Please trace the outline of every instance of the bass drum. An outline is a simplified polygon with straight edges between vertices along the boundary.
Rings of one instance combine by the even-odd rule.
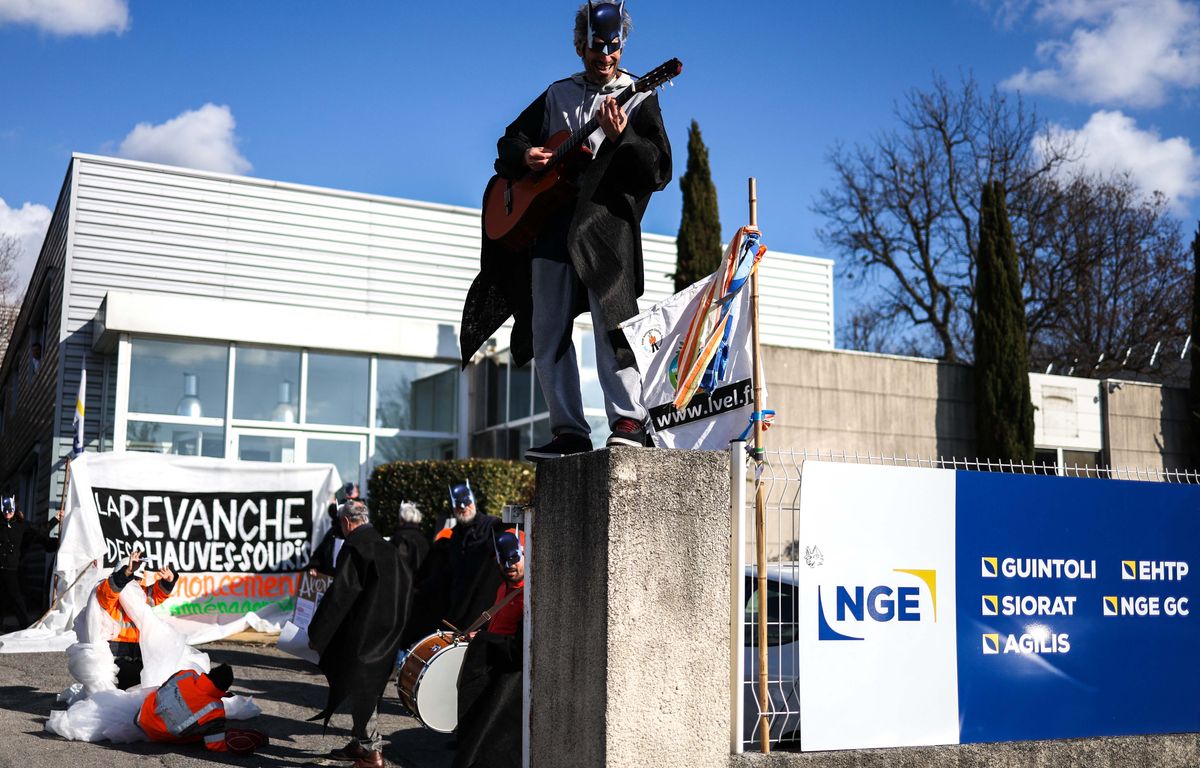
[[[468,643],[449,632],[439,631],[424,638],[413,645],[399,669],[397,684],[400,700],[424,726],[442,733],[451,733],[457,726],[458,680]]]

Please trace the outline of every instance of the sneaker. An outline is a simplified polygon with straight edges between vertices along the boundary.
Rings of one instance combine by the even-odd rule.
[[[549,442],[542,446],[529,448],[523,456],[527,461],[538,462],[543,460],[559,458],[563,456],[587,452],[593,449],[589,437],[573,433],[563,433],[556,436]]]
[[[606,442],[606,447],[619,447],[623,446],[638,447],[645,447],[647,443],[647,434],[640,423],[631,418],[624,417],[618,419],[613,427],[613,431]]]

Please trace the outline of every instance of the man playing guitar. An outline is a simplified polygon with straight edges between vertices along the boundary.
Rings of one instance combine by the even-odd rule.
[[[591,450],[590,427],[584,413],[576,353],[571,336],[573,318],[590,310],[595,338],[596,366],[611,431],[606,445],[644,446],[646,411],[641,401],[639,375],[618,324],[638,313],[636,301],[643,291],[640,221],[651,194],[664,188],[672,176],[671,152],[655,90],[624,95],[623,106],[616,97],[634,85],[634,78],[618,68],[631,24],[623,3],[589,2],[575,14],[574,44],[584,71],[551,84],[507,129],[498,143],[497,182],[542,173],[555,155],[547,145],[549,138],[560,131],[577,132],[595,117],[599,127],[585,138],[581,162],[566,166],[579,191],[548,216],[530,245],[516,252],[485,234],[479,274],[463,308],[462,351],[466,361],[510,314],[515,318],[510,351],[517,366],[533,357],[549,415],[553,440],[525,452],[526,459],[537,461]]]

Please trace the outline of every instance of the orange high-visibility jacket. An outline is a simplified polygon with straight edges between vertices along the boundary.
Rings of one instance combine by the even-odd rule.
[[[119,592],[134,577],[126,577],[123,569],[119,566],[110,576],[98,585],[96,595],[98,603],[118,625],[118,635],[111,640],[118,642],[138,643],[139,639],[139,631],[119,602]],[[150,605],[157,605],[168,598],[175,582],[169,582],[165,588],[161,581],[156,581],[146,594]]]
[[[156,691],[146,698],[141,708],[137,722],[151,741],[174,743],[189,743],[201,741],[209,751],[227,752],[225,737],[226,721],[222,698],[225,694],[204,675],[188,669],[176,673]]]

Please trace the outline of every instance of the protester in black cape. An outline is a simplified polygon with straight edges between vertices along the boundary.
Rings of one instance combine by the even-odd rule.
[[[450,492],[452,512],[456,522],[449,540],[446,564],[439,573],[431,577],[427,590],[422,595],[422,600],[429,600],[436,620],[424,627],[424,634],[429,634],[447,623],[462,631],[478,618],[482,612],[490,606],[501,580],[494,563],[494,537],[501,532],[504,523],[498,518],[484,514],[477,509],[475,496],[468,481],[451,487]]]
[[[391,540],[401,558],[406,564],[411,574],[418,574],[431,548],[429,536],[421,529],[422,513],[418,506],[411,502],[404,502],[400,505],[398,526]]]
[[[319,665],[330,683],[326,708],[312,719],[323,719],[326,727],[333,713],[344,700],[349,699],[353,725],[350,742],[342,749],[333,750],[329,755],[335,759],[352,760],[355,768],[377,768],[384,765],[379,735],[373,720],[379,700],[392,673],[403,627],[409,611],[410,575],[394,549],[370,523],[368,509],[361,501],[350,500],[340,508],[339,521],[344,539],[332,582],[319,604],[308,628],[310,646],[320,654]]]
[[[48,551],[57,551],[60,539],[52,537],[38,526],[30,525],[18,509],[14,497],[4,497],[0,504],[2,515],[0,519],[0,631],[9,608],[18,621],[18,630],[27,627],[30,621],[19,579],[19,571],[22,554],[33,541],[39,543]],[[50,524],[51,528],[59,522],[62,516],[61,512]]]
[[[333,575],[336,564],[336,558],[341,545],[342,535],[338,521],[338,511],[340,506],[336,501],[328,506],[328,514],[332,521],[332,525],[314,551],[310,559],[310,574],[315,576],[316,574]],[[342,492],[344,501],[359,500],[359,487],[350,481],[343,485]]]
[[[406,625],[403,646],[408,648],[437,629],[444,615],[446,598],[445,593],[446,573],[450,560],[450,546],[455,520],[451,514],[444,519],[444,524],[435,535],[420,568],[415,574],[412,612]]]
[[[494,555],[504,580],[495,596],[495,605],[505,601],[494,613],[485,630],[476,633],[470,641],[458,681],[458,706],[457,747],[453,768],[517,768],[521,763],[521,741],[524,561],[523,534],[511,529],[498,536]]]

